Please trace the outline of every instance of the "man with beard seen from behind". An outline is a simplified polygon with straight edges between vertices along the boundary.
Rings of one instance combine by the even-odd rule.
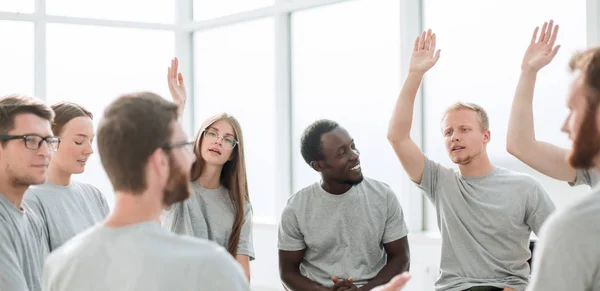
[[[388,185],[370,178],[363,178],[358,150],[353,139],[346,130],[332,120],[317,120],[305,130],[301,140],[301,153],[307,164],[320,173],[321,181],[308,186],[291,196],[283,211],[280,225],[278,242],[280,277],[287,290],[361,290],[370,290],[389,281],[395,276],[409,270],[409,247],[407,239],[408,232],[397,197]]]
[[[534,263],[531,283],[528,290],[533,291],[561,291],[565,290],[576,291],[600,291],[600,249],[598,245],[600,237],[600,188],[595,185],[591,192],[570,206],[558,211],[549,218],[541,233],[534,257]],[[575,74],[567,100],[567,105],[569,112],[562,129],[573,142],[572,147],[568,160],[570,166],[576,169],[600,169],[600,48],[596,47],[575,55],[570,62],[570,68]]]
[[[102,164],[115,190],[116,203],[113,211],[102,224],[97,225],[76,236],[50,255],[46,262],[43,282],[44,290],[54,291],[79,290],[117,290],[128,291],[155,290],[159,291],[180,290],[250,290],[241,268],[224,248],[206,240],[174,234],[160,227],[158,221],[164,207],[186,199],[190,196],[189,181],[189,172],[194,159],[189,141],[178,119],[177,106],[155,94],[142,92],[121,96],[107,107],[97,133],[98,148]]]

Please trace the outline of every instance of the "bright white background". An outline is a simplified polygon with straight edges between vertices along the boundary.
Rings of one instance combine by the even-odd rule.
[[[442,56],[438,64],[428,73],[417,102],[412,136],[430,157],[452,167],[443,148],[438,124],[445,106],[459,100],[479,103],[487,109],[490,116],[492,139],[489,150],[492,161],[498,165],[532,174],[542,182],[560,209],[588,190],[583,187],[572,189],[565,184],[538,174],[505,152],[505,142],[508,114],[519,73],[520,61],[534,27],[551,18],[562,26],[558,41],[562,46],[557,58],[539,75],[534,106],[537,138],[568,147],[568,139],[558,131],[565,114],[564,99],[570,78],[566,64],[572,52],[597,43],[600,38],[600,0],[529,0],[482,1],[472,0],[169,0],[2,0],[0,6],[0,95],[16,92],[34,95],[50,103],[67,100],[82,104],[93,112],[98,123],[104,107],[121,94],[140,90],[153,91],[169,99],[165,76],[171,57],[179,56],[190,97],[184,118],[186,129],[191,137],[206,117],[223,110],[235,115],[242,124],[245,139],[250,195],[255,211],[254,235],[257,258],[252,264],[254,290],[281,290],[277,266],[276,234],[279,215],[289,195],[320,178],[302,160],[299,148],[300,135],[306,126],[316,119],[325,118],[335,120],[348,129],[360,150],[364,174],[389,184],[398,195],[411,231],[412,269],[413,277],[407,290],[430,290],[437,273],[439,250],[434,211],[408,180],[386,139],[387,123],[404,77],[414,39],[423,28],[433,28],[437,34]],[[112,188],[95,154],[84,173],[76,178],[97,185],[113,203]]]

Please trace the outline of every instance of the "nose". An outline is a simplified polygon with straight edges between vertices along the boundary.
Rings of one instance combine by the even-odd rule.
[[[561,130],[563,133],[567,133],[567,134],[569,133],[568,128],[568,124],[567,126],[569,118],[568,116],[564,121],[562,125]]]
[[[360,154],[359,150],[358,149],[354,149],[350,151],[350,158],[351,160],[355,160],[359,158]]]
[[[93,154],[94,152],[92,142],[89,142],[87,148],[86,146],[84,154],[89,155]]]
[[[37,151],[38,155],[46,157],[51,157],[53,153],[53,152],[47,142],[43,141]]]
[[[451,139],[454,143],[455,142],[460,141],[460,139],[457,133],[453,133]]]

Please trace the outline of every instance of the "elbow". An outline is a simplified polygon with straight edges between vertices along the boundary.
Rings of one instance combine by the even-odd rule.
[[[388,130],[387,136],[387,140],[392,144],[394,144],[399,143],[402,139],[402,135],[397,131],[392,130]]]

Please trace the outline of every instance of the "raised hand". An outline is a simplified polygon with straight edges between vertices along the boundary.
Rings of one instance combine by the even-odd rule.
[[[413,52],[411,57],[410,62],[409,72],[424,73],[434,66],[438,60],[440,56],[440,52],[439,48],[436,52],[436,36],[430,29],[426,32],[424,31],[415,41]]]
[[[167,78],[168,82],[169,90],[174,102],[178,107],[178,114],[181,118],[185,107],[187,96],[182,74],[178,70],[178,60],[179,59],[175,58],[171,60],[171,65],[168,69],[168,74]]]
[[[558,34],[559,26],[554,24],[551,19],[549,23],[545,22],[542,27],[541,32],[537,26],[533,33],[530,44],[523,58],[521,69],[524,70],[530,70],[536,72],[549,63],[557,53],[561,45],[554,45]],[[539,38],[537,35],[540,31]]]
[[[408,272],[404,272],[403,274],[397,275],[390,280],[387,284],[379,286],[371,290],[372,291],[400,291],[405,285],[408,282],[411,277]]]

